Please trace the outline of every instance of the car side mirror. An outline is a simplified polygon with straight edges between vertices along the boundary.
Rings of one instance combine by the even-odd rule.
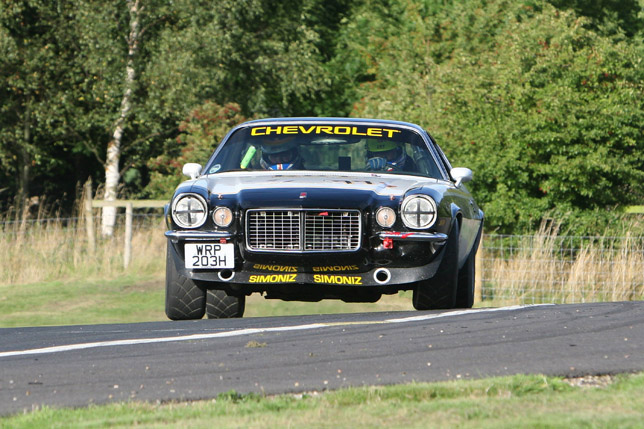
[[[196,163],[187,163],[183,166],[182,173],[187,176],[191,179],[193,179],[197,178],[200,174],[202,167],[200,164]]]
[[[463,183],[471,181],[473,177],[473,171],[468,168],[460,167],[456,167],[451,169],[450,174],[452,178],[455,182],[455,186],[458,187]]]

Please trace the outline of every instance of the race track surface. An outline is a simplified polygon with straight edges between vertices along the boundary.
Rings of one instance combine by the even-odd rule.
[[[0,329],[0,416],[45,406],[81,406],[119,401],[160,401],[206,399],[231,390],[241,393],[255,392],[265,394],[329,390],[344,387],[449,380],[526,373],[573,377],[644,371],[644,301],[631,302],[473,309],[462,311],[398,312],[165,322],[133,324]]]

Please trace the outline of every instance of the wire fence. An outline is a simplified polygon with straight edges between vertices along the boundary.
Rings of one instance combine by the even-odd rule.
[[[595,237],[561,236],[554,234],[539,234],[535,235],[485,235],[480,256],[481,266],[481,301],[528,303],[565,303],[634,300],[644,299],[644,237]]]
[[[477,305],[486,306],[518,304],[595,302],[644,299],[644,236],[605,237],[560,236],[555,233],[540,233],[533,235],[484,235],[478,257]],[[15,258],[3,266],[3,271],[9,272],[15,265],[27,264],[32,260],[40,261],[41,265],[51,260],[57,265],[66,263],[66,259],[80,259],[87,241],[84,217],[52,218],[0,222],[0,239],[5,259]],[[157,210],[134,213],[132,225],[135,235],[142,244],[135,250],[136,258],[163,258],[164,247],[159,248],[165,228],[162,214]],[[118,241],[126,218],[121,212],[117,217],[115,236]],[[26,247],[33,247],[32,255],[21,260],[15,259],[18,252],[24,255]],[[121,248],[113,244],[106,252],[117,258]],[[100,217],[93,218],[95,227],[100,229]],[[68,257],[64,256],[65,246],[69,246]],[[59,242],[46,247],[44,243]],[[47,256],[48,250],[57,256]],[[11,246],[21,246],[17,250]]]
[[[4,221],[0,221],[0,237],[5,236],[15,236],[19,234],[27,236],[31,236],[35,234],[41,234],[46,231],[57,228],[64,228],[66,232],[85,231],[85,226],[86,217],[82,216],[80,217],[66,217],[62,218],[58,217]],[[158,228],[163,220],[164,214],[151,212],[149,213],[133,213],[133,226],[138,231],[154,228]],[[125,213],[117,213],[116,218],[115,229],[118,230],[122,229],[125,223]],[[100,215],[94,215],[93,220],[94,224],[100,227],[102,219]]]

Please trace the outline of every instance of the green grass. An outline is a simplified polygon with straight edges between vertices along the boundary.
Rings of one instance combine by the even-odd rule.
[[[11,416],[0,419],[0,428],[115,427],[266,428],[307,427],[316,428],[438,428],[451,427],[474,428],[644,428],[644,374],[617,376],[613,383],[599,387],[579,387],[570,385],[562,379],[535,375],[492,378],[472,381],[459,381],[345,389],[333,392],[263,397],[256,395],[239,395],[232,392],[221,395],[215,400],[181,403],[154,404],[137,402],[75,409],[56,409],[48,408],[27,414]]]
[[[106,280],[71,280],[19,285],[0,285],[0,328],[6,327],[118,323],[132,323],[152,321],[167,321],[164,311],[165,301],[165,278],[158,275],[137,275],[129,274]],[[280,316],[289,315],[345,313],[375,311],[412,310],[411,293],[406,292],[391,296],[385,296],[377,303],[348,303],[332,300],[327,300],[316,303],[296,302],[286,302],[278,300],[266,300],[258,294],[254,294],[247,298],[245,317]]]
[[[159,320],[167,320],[164,313],[164,292],[163,279],[149,276],[145,277],[124,276],[116,279],[100,280],[40,282],[36,284],[14,285],[0,285],[0,327],[60,325],[114,323],[126,323]]]

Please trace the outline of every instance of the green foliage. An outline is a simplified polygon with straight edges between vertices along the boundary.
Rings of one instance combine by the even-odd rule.
[[[141,38],[135,60],[136,78],[132,109],[125,124],[121,157],[124,195],[166,196],[179,177],[177,166],[189,160],[203,162],[217,142],[204,143],[209,132],[221,139],[224,124],[234,124],[243,117],[288,116],[363,116],[405,120],[427,126],[456,165],[467,165],[475,171],[471,187],[487,212],[487,227],[505,232],[524,231],[538,225],[543,217],[567,215],[572,224],[591,225],[594,213],[612,212],[644,200],[644,64],[644,17],[641,0],[525,0],[518,2],[507,0],[303,0],[220,0],[216,5],[198,0],[147,0],[141,16]],[[125,88],[129,18],[127,0],[97,2],[26,0],[0,3],[0,206],[18,195],[74,196],[78,184],[90,177],[99,185],[103,179],[102,165]],[[240,112],[217,119],[217,110],[235,104]],[[198,128],[191,127],[199,110],[205,115]]]
[[[204,164],[213,152],[217,145],[229,131],[233,127],[246,120],[240,113],[241,109],[239,105],[232,103],[222,106],[210,101],[206,102],[192,110],[188,116],[179,126],[180,133],[174,141],[167,141],[164,153],[148,162],[148,166],[150,173],[150,181],[144,192],[151,198],[169,198],[177,185],[186,178],[182,176],[182,166],[186,163],[191,162]]]
[[[562,12],[545,3],[537,7],[500,0],[489,2],[475,1],[423,17],[420,9],[407,2],[404,11],[408,30],[386,40],[395,47],[376,57],[376,79],[364,88],[362,101],[356,108],[356,115],[405,119],[429,126],[455,164],[470,166],[475,172],[475,179],[471,186],[486,211],[488,227],[505,231],[517,231],[534,228],[547,213],[580,213],[596,210],[610,210],[620,205],[634,204],[644,198],[644,74],[642,45],[616,41],[585,29],[586,20],[570,12]],[[378,53],[380,44],[370,47]]]
[[[3,2],[0,8],[0,175],[10,191],[27,194],[30,190],[31,175],[40,178],[48,175],[72,173],[73,167],[73,154],[75,147],[70,138],[74,131],[71,125],[78,112],[73,101],[79,95],[80,89],[73,84],[81,77],[79,71],[74,68],[74,58],[73,39],[70,33],[72,25],[68,18],[73,8],[72,2],[64,1],[51,2],[34,0],[22,2]],[[43,194],[55,190],[54,184],[41,181],[31,191],[35,194]]]

